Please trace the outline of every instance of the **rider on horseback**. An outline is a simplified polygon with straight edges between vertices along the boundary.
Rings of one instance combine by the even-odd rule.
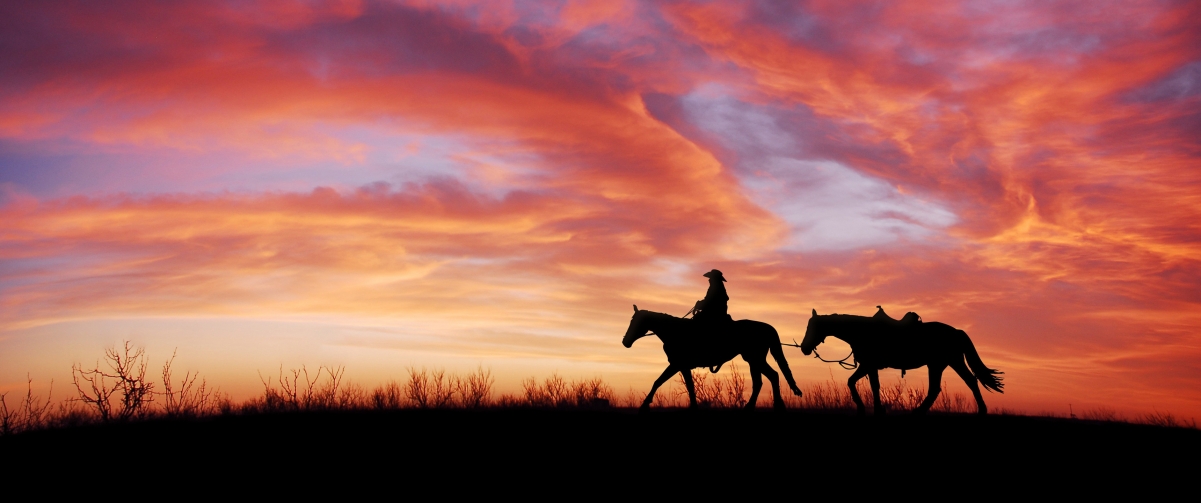
[[[697,302],[692,311],[694,320],[702,320],[711,326],[734,321],[727,313],[729,298],[724,286],[725,279],[721,271],[714,269],[702,275],[709,278],[709,287],[704,299]]]

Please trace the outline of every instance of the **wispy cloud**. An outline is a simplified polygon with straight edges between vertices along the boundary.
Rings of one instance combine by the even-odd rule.
[[[1052,408],[1071,401],[1146,410],[1163,403],[1190,414],[1201,410],[1197,307],[1201,299],[1201,175],[1198,7],[1194,2],[1123,2],[1082,5],[1055,2],[743,3],[634,2],[152,2],[9,4],[0,11],[0,224],[0,342],[118,319],[323,319],[354,327],[356,346],[424,348],[442,355],[488,355],[520,361],[627,362],[653,377],[654,357],[608,344],[624,327],[630,304],[682,312],[704,291],[697,274],[715,266],[727,272],[735,315],[762,319],[798,336],[811,309],[869,314],[878,303],[895,313],[909,310],[965,328],[1013,382],[1009,405]],[[810,378],[826,378],[825,366],[793,365]]]

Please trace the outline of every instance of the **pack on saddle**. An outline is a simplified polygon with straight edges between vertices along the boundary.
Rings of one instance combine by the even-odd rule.
[[[892,329],[895,334],[901,336],[907,335],[910,329],[919,327],[923,322],[920,316],[914,312],[908,312],[899,320],[893,318],[885,313],[882,307],[878,305],[878,311],[874,314],[872,318],[882,324]],[[906,370],[902,368],[901,372],[902,378],[905,376]]]
[[[899,320],[893,318],[886,314],[882,307],[878,305],[878,311],[873,315],[873,319],[891,326],[904,328],[908,328],[923,323],[921,318],[916,312],[908,312]]]

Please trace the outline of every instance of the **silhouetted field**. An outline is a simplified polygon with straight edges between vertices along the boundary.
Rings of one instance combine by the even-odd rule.
[[[891,492],[903,486],[919,492],[932,483],[942,488],[978,485],[990,491],[1049,484],[1038,492],[1095,492],[1107,488],[1145,485],[1152,494],[1193,479],[1197,463],[1188,457],[1201,448],[1201,431],[1110,422],[1020,416],[948,414],[925,416],[858,417],[845,413],[659,409],[643,415],[626,408],[594,409],[489,408],[279,412],[101,424],[29,432],[0,439],[8,475],[67,467],[134,471],[162,483],[174,473],[190,481],[237,479],[257,484],[336,484],[397,486],[399,490],[431,486],[454,492],[491,488],[500,492],[558,491],[561,484],[578,485],[570,491],[606,491],[648,480],[661,490],[699,492],[751,485],[786,484],[788,490],[847,490],[839,481],[854,480],[857,494],[870,487]]]
[[[913,482],[954,477],[968,480],[1000,478],[1022,484],[1038,481],[1063,486],[1075,480],[1121,477],[1104,483],[1129,484],[1131,472],[1150,478],[1156,489],[1191,479],[1199,463],[1188,457],[1201,448],[1201,431],[1165,413],[1141,417],[1136,425],[1107,410],[1091,411],[1076,419],[1023,416],[1000,410],[980,418],[968,397],[944,393],[930,416],[918,417],[903,413],[922,401],[925,390],[906,387],[904,380],[884,388],[882,398],[891,413],[885,417],[856,417],[845,385],[831,381],[802,385],[804,397],[785,395],[790,409],[780,414],[767,408],[746,412],[747,381],[741,372],[694,373],[700,409],[688,411],[682,384],[666,390],[647,414],[633,408],[646,396],[632,390],[619,397],[602,379],[569,380],[557,375],[524,381],[520,393],[495,395],[493,378],[485,368],[464,376],[410,367],[407,380],[384,383],[370,390],[345,380],[342,367],[283,370],[262,378],[262,394],[237,403],[189,373],[182,379],[173,378],[169,360],[158,383],[147,380],[145,362],[139,351],[128,346],[122,351],[110,350],[110,369],[77,369],[74,394],[61,403],[32,394],[0,401],[0,459],[9,473],[35,472],[64,464],[93,466],[93,470],[187,477],[304,478],[330,473],[380,474],[376,482],[404,479],[451,480],[452,487],[487,480],[523,480],[542,488],[549,480],[610,480],[618,473],[640,476],[671,474],[705,482],[769,473],[798,483],[864,477],[914,477]]]

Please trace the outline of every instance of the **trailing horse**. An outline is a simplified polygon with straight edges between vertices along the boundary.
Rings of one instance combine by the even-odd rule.
[[[989,390],[1003,393],[1002,373],[984,365],[967,333],[940,322],[917,323],[903,326],[870,317],[838,314],[820,315],[814,310],[808,324],[805,337],[800,346],[803,353],[808,355],[830,335],[850,344],[858,367],[848,380],[851,396],[860,415],[865,414],[865,407],[855,386],[857,381],[866,375],[869,379],[874,399],[873,412],[878,415],[885,413],[880,400],[878,370],[886,368],[906,370],[927,366],[929,373],[929,394],[914,412],[920,414],[928,411],[941,391],[941,375],[948,365],[965,381],[973,393],[980,414],[987,414],[987,408],[982,397],[979,384]]]
[[[785,407],[779,386],[779,375],[766,361],[768,351],[772,354],[794,394],[798,396],[802,394],[795,381],[783,353],[778,333],[771,325],[753,320],[741,320],[731,323],[728,329],[719,331],[706,330],[694,320],[639,309],[634,305],[635,312],[623,340],[623,345],[628,348],[638,339],[648,335],[648,331],[659,337],[670,364],[653,385],[641,406],[642,411],[648,409],[658,388],[677,373],[681,373],[693,408],[697,405],[691,370],[695,368],[717,368],[739,355],[749,364],[752,380],[752,393],[745,408],[753,409],[762,387],[762,375],[766,375],[773,386],[774,407],[779,411]]]

